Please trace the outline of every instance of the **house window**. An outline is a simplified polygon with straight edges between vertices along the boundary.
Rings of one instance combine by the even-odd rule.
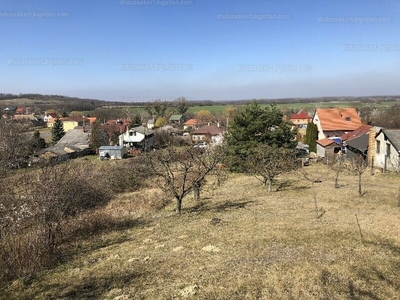
[[[390,158],[390,144],[386,144],[386,154],[387,158]]]
[[[376,147],[377,145],[376,149],[376,153],[379,154],[380,154],[380,141],[376,141]]]
[[[130,131],[129,134],[131,136],[136,136],[136,131]]]

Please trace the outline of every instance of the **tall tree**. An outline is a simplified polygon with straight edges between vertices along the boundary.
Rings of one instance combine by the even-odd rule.
[[[108,145],[108,138],[107,134],[101,127],[100,121],[97,120],[91,124],[90,139],[90,147],[95,151],[97,151],[100,146]]]
[[[30,153],[34,153],[42,149],[46,148],[46,143],[44,139],[45,138],[42,138],[39,131],[37,129],[34,133],[30,142]]]
[[[22,123],[14,122],[9,119],[0,119],[0,176],[5,175],[9,170],[26,166],[27,162],[25,157],[29,154],[29,137],[24,133],[25,129]]]
[[[175,108],[177,112],[177,113],[182,115],[186,113],[190,106],[188,101],[184,97],[180,97],[176,99],[175,98],[173,105]]]
[[[211,122],[213,118],[213,116],[209,110],[200,110],[195,113],[195,118],[200,121],[201,124],[208,123],[206,122]]]
[[[230,124],[229,133],[227,136],[227,143],[230,166],[232,170],[241,171],[246,171],[246,161],[249,156],[253,154],[260,145],[264,145],[280,147],[292,149],[297,145],[294,139],[294,133],[291,129],[291,125],[283,119],[283,114],[276,105],[272,104],[263,108],[255,100],[240,109],[234,115],[233,120]]]
[[[150,115],[158,117],[164,117],[167,110],[170,106],[170,105],[168,102],[159,100],[155,100],[155,101],[147,103],[145,107],[145,109]]]
[[[55,120],[51,131],[52,135],[52,141],[53,143],[57,143],[65,134],[66,133],[64,129],[63,124],[59,117],[57,116],[56,120]]]
[[[317,125],[311,122],[312,123],[308,123],[304,140],[305,144],[306,144],[309,146],[309,150],[312,152],[316,152],[317,151],[316,146],[316,141],[318,138],[318,129]]]

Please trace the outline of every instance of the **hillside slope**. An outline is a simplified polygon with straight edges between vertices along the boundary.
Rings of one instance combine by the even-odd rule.
[[[360,198],[357,193],[357,177],[344,170],[339,176],[340,188],[334,188],[335,171],[324,165],[315,164],[305,168],[306,172],[320,182],[314,183],[319,211],[325,213],[318,219],[316,215],[311,185],[298,172],[287,175],[278,179],[279,191],[270,193],[253,178],[242,175],[232,175],[224,185],[217,189],[205,189],[200,202],[195,202],[189,197],[183,202],[184,210],[182,216],[175,216],[173,203],[160,210],[136,214],[131,199],[159,196],[155,190],[122,195],[109,204],[106,209],[111,215],[132,218],[125,227],[87,239],[73,242],[70,250],[72,254],[65,263],[30,280],[17,280],[5,292],[6,298],[27,299],[177,299],[185,298],[202,299],[400,299],[400,236],[399,207],[397,207],[398,175],[389,174],[363,175],[366,194]]]

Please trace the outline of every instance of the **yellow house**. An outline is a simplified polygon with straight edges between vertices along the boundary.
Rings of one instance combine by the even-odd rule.
[[[67,118],[60,118],[60,120],[63,124],[64,130],[66,132],[73,129],[79,125],[77,121]],[[54,117],[47,122],[47,127],[51,128],[51,126],[52,128],[56,119]]]

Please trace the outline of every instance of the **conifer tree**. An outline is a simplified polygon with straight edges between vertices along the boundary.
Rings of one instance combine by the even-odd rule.
[[[316,124],[312,123],[308,123],[306,131],[306,135],[304,140],[305,144],[309,145],[309,150],[312,152],[316,152],[316,141],[318,138],[318,128]]]
[[[65,134],[66,133],[64,129],[62,121],[57,117],[52,128],[52,132],[51,130],[52,136],[52,141],[53,143],[57,143]]]

